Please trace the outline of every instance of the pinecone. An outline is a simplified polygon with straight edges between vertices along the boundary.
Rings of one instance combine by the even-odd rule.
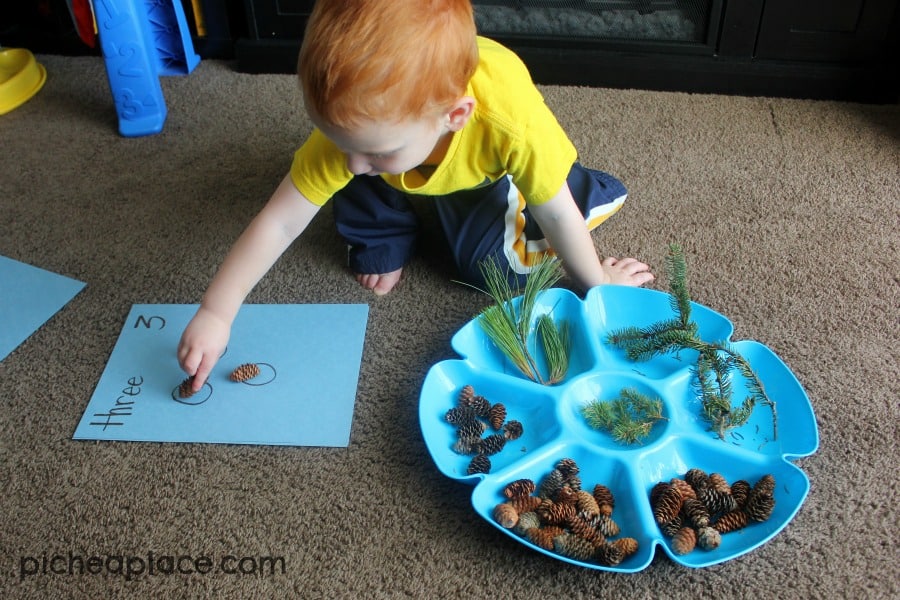
[[[490,402],[484,397],[479,395],[475,395],[463,404],[472,408],[477,416],[484,418],[488,417],[491,406]]]
[[[258,365],[254,363],[245,363],[234,369],[230,375],[231,381],[238,382],[243,382],[252,379],[260,374],[260,369]]]
[[[522,436],[524,429],[522,423],[516,420],[509,420],[503,427],[503,435],[509,440],[515,440]]]
[[[578,496],[578,492],[572,489],[568,484],[564,484],[557,493],[556,497],[552,499],[561,503],[576,505]]]
[[[609,516],[605,515],[601,515],[593,519],[594,526],[606,537],[612,537],[617,536],[620,532],[620,528],[616,522]]]
[[[594,557],[601,565],[608,566],[616,566],[624,560],[625,554],[623,550],[620,546],[613,543],[607,543],[597,547]]]
[[[570,533],[564,533],[553,538],[554,550],[561,555],[577,560],[585,561],[591,559],[595,553],[595,546],[588,541]]]
[[[754,493],[769,495],[774,495],[775,483],[775,479],[770,473],[761,477],[753,487]]]
[[[503,492],[504,496],[508,498],[513,498],[521,496],[529,496],[535,491],[536,486],[533,480],[529,479],[519,479],[509,483],[504,487]]]
[[[624,537],[612,541],[611,544],[621,550],[625,558],[632,555],[637,551],[639,546],[638,541],[634,538],[628,537]]]
[[[567,525],[571,533],[591,543],[592,545],[597,546],[605,542],[605,536],[600,532],[586,519],[580,515],[576,515],[567,520]]]
[[[548,526],[546,527],[528,529],[526,533],[526,538],[534,544],[548,551],[554,551],[553,539],[565,532],[562,528],[557,526]]]
[[[651,489],[649,493],[649,498],[651,506],[655,506],[657,503],[662,492],[671,487],[671,484],[666,482],[657,482]],[[598,503],[602,503],[598,498]],[[595,498],[596,496],[596,487],[595,489]]]
[[[692,551],[696,547],[697,538],[695,530],[689,527],[683,527],[672,537],[671,544],[673,552],[678,555],[683,555]]]
[[[610,489],[604,485],[600,484],[595,484],[592,494],[597,503],[599,510],[599,514],[607,515],[610,516],[615,505],[614,497]]]
[[[711,527],[701,527],[697,533],[697,543],[703,550],[713,550],[719,547],[721,540],[721,534],[715,529]]]
[[[698,468],[691,468],[685,474],[684,479],[698,492],[708,486],[708,476],[705,471]]]
[[[661,524],[660,528],[663,534],[667,537],[672,537],[684,526],[684,522],[682,517],[680,514],[672,520],[668,522]]]
[[[589,517],[593,517],[601,514],[601,509],[594,495],[583,490],[579,490],[576,494],[576,507],[580,513],[585,514]]]
[[[570,458],[564,458],[559,460],[555,466],[562,474],[564,479],[568,479],[571,477],[579,474],[580,470],[576,462]]]
[[[564,484],[564,477],[562,473],[559,469],[555,468],[549,472],[540,483],[539,491],[539,495],[544,498],[555,498],[559,490]]]
[[[751,486],[746,480],[738,480],[731,484],[732,496],[734,498],[738,508],[742,508],[745,504],[750,492]]]
[[[459,437],[452,447],[452,450],[457,453],[463,455],[469,455],[476,454],[480,451],[481,442],[481,438],[473,438]]]
[[[524,513],[536,511],[543,501],[539,497],[526,495],[524,496],[520,496],[514,497],[508,500],[508,503],[515,508],[520,515]]]
[[[694,498],[688,498],[683,501],[682,510],[683,514],[686,516],[689,523],[696,528],[708,527],[710,522],[710,516],[706,506],[704,503]]]
[[[532,512],[525,512],[519,513],[519,517],[518,522],[513,529],[515,533],[524,536],[528,530],[540,527],[540,518],[535,512],[531,511]]]
[[[182,381],[178,389],[180,398],[189,398],[196,393],[192,388],[194,377],[190,376]]]
[[[472,407],[464,406],[457,406],[448,410],[445,415],[445,420],[449,423],[454,425],[461,426],[467,423],[477,420],[475,412]]]
[[[483,473],[485,474],[490,472],[491,464],[489,458],[483,454],[477,454],[471,461],[467,469],[467,474],[471,475],[476,474]]]
[[[722,534],[728,533],[745,527],[749,522],[749,518],[746,512],[739,509],[734,511],[723,514],[716,522],[712,524],[712,528]]]
[[[490,407],[487,417],[493,430],[499,430],[502,428],[506,418],[507,412],[506,407],[501,403],[496,403]]]
[[[721,474],[717,473],[710,473],[707,480],[708,487],[721,494],[731,494],[731,486]]]
[[[660,493],[656,504],[653,508],[654,517],[659,525],[673,520],[681,510],[683,500],[678,490],[671,486],[669,486]]]
[[[509,529],[515,527],[519,519],[519,514],[512,505],[505,503],[501,503],[496,506],[493,512],[493,517],[502,528]]]
[[[472,385],[466,384],[461,389],[458,396],[458,400],[460,405],[467,406],[470,399],[474,397],[474,389]]]
[[[546,525],[564,525],[568,520],[576,515],[576,510],[573,504],[554,502],[545,500],[536,511]]]
[[[737,503],[731,494],[720,491],[711,487],[709,487],[698,491],[698,499],[705,504],[710,514],[731,512],[737,508]]]
[[[668,484],[678,489],[678,490],[684,500],[691,498],[697,499],[697,496],[695,490],[686,480],[678,478],[672,478]]]
[[[745,505],[744,510],[751,520],[759,522],[766,521],[771,515],[774,509],[775,503],[774,496],[755,493],[751,493]]]
[[[481,443],[481,453],[488,456],[496,454],[502,450],[506,443],[506,438],[500,434],[493,434],[483,439]]]

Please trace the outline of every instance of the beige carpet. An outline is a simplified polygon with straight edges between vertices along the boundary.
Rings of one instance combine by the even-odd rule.
[[[396,292],[378,300],[358,287],[342,264],[343,248],[326,209],[251,295],[259,303],[369,303],[370,312],[350,445],[341,449],[74,441],[70,440],[133,303],[196,303],[227,249],[287,170],[292,152],[309,130],[293,77],[238,75],[227,62],[205,61],[188,77],[162,79],[170,116],[161,135],[135,139],[121,138],[101,59],[40,56],[50,75],[44,89],[24,106],[0,118],[0,255],[85,281],[87,288],[0,364],[0,516],[0,596],[7,598],[425,598],[886,598],[898,595],[897,430],[898,408],[898,223],[900,219],[900,107],[546,86],[546,98],[572,136],[584,163],[619,175],[630,188],[630,202],[594,236],[601,253],[642,257],[661,273],[667,243],[680,242],[688,257],[693,298],[731,318],[737,339],[757,339],[779,354],[802,382],[814,407],[822,442],[816,454],[797,462],[811,480],[811,493],[794,520],[772,540],[749,554],[712,567],[692,570],[675,564],[659,549],[650,567],[630,575],[576,567],[532,551],[478,518],[470,506],[471,488],[440,474],[427,452],[418,425],[418,393],[430,365],[453,356],[450,336],[487,304],[484,296],[455,284],[438,236],[431,236]],[[221,572],[123,575],[39,573],[21,577],[21,568],[54,556],[145,556],[283,557],[283,572],[238,576]]]

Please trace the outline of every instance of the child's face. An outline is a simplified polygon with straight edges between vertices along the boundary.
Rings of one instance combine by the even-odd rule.
[[[329,126],[313,116],[312,119],[320,129],[345,155],[348,169],[355,175],[399,174],[413,169],[426,161],[444,137],[451,132],[444,126],[445,119],[437,117],[391,123],[371,122],[350,130]]]

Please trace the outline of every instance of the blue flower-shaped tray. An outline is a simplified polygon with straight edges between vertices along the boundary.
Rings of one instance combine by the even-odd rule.
[[[423,384],[419,407],[421,428],[429,452],[440,471],[448,477],[476,485],[471,498],[476,512],[499,530],[536,551],[583,567],[622,572],[639,572],[651,563],[656,547],[660,545],[673,561],[692,568],[714,565],[742,555],[769,541],[795,516],[809,492],[809,481],[804,472],[789,461],[813,454],[818,448],[818,430],[809,398],[789,368],[767,347],[755,341],[730,342],[734,327],[726,317],[694,302],[691,314],[704,342],[726,341],[750,363],[777,408],[777,437],[773,436],[772,411],[757,404],[748,423],[719,439],[700,415],[701,404],[691,384],[696,353],[683,351],[678,355],[663,355],[646,362],[633,362],[603,340],[609,332],[628,326],[643,327],[674,316],[669,294],[640,288],[607,285],[591,289],[583,301],[568,290],[553,288],[539,294],[533,317],[545,314],[569,322],[572,342],[567,378],[555,386],[545,386],[527,379],[495,348],[474,318],[453,336],[452,346],[462,359],[441,361],[431,368]],[[515,479],[527,478],[539,483],[563,457],[576,460],[586,490],[600,482],[610,488],[616,501],[612,517],[621,529],[621,535],[638,539],[638,551],[613,568],[576,560],[542,549],[510,530],[502,528],[492,517],[495,506],[505,500],[501,490]],[[648,492],[658,482],[681,476],[691,467],[722,474],[729,483],[742,478],[753,484],[766,474],[775,476],[775,508],[769,520],[723,535],[720,547],[710,551],[698,548],[684,556],[675,554],[653,518]],[[466,474],[471,457],[453,451],[458,431],[444,419],[448,409],[457,405],[459,392],[467,383],[492,403],[502,402],[508,409],[507,420],[519,420],[525,433],[492,457],[489,474]],[[662,400],[666,419],[654,426],[649,437],[639,444],[621,445],[605,432],[589,427],[580,411],[591,400],[612,400],[627,386]],[[737,377],[733,396],[736,403],[748,395]]]

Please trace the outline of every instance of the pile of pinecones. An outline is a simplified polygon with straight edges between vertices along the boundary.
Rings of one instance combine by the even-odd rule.
[[[503,528],[510,529],[539,547],[579,561],[595,561],[604,566],[616,566],[638,550],[638,541],[627,536],[612,540],[621,530],[611,516],[614,506],[614,498],[609,488],[601,484],[595,485],[592,492],[583,491],[577,463],[568,457],[558,462],[552,471],[537,485],[531,479],[521,479],[510,482],[502,491],[507,500],[495,506],[493,517]]]
[[[476,394],[472,385],[464,385],[459,394],[457,405],[448,410],[445,416],[446,421],[457,427],[457,439],[453,446],[455,452],[466,455],[474,455],[467,469],[467,474],[489,473],[491,466],[489,456],[496,454],[502,450],[507,442],[521,437],[524,430],[522,423],[515,420],[506,421],[507,413],[506,407],[501,403],[492,403],[482,396]],[[489,427],[493,432],[484,437]]]
[[[671,546],[674,553],[680,555],[689,554],[697,545],[706,550],[712,550],[720,546],[722,534],[740,529],[753,522],[763,522],[771,516],[775,503],[774,495],[775,481],[772,475],[765,475],[753,485],[744,480],[738,480],[730,484],[718,473],[706,474],[702,469],[692,468],[685,473],[684,478],[674,478],[667,482],[657,483],[651,490],[649,495],[654,517],[662,532],[671,539]]]

